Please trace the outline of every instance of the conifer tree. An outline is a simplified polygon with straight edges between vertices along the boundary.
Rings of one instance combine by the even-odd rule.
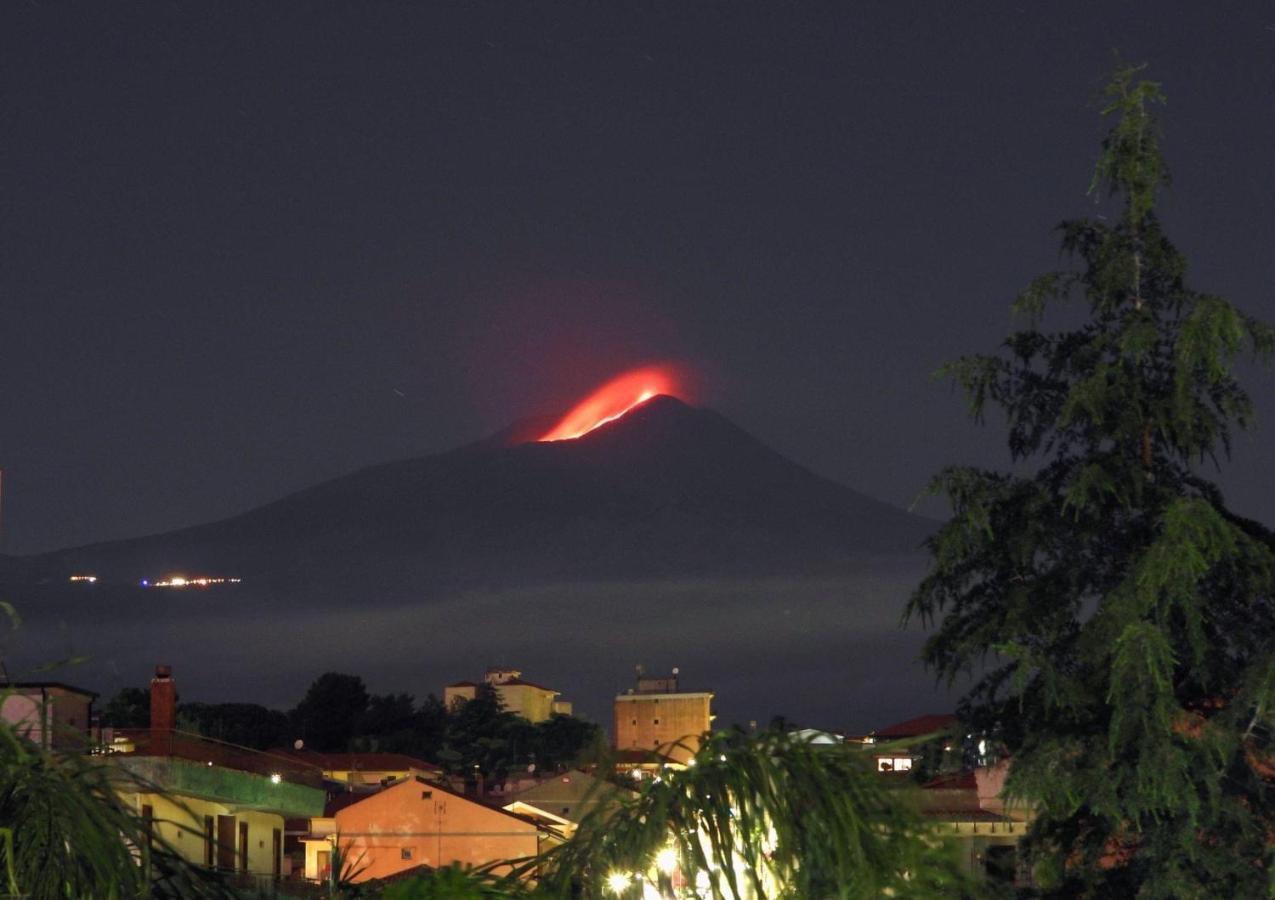
[[[907,616],[940,625],[924,647],[923,660],[943,678],[971,673],[976,680],[960,709],[969,726],[1000,739],[1012,759],[1006,792],[1038,810],[1024,847],[1040,889],[1050,896],[1259,897],[1273,889],[1275,822],[1275,537],[1262,526],[1228,511],[1219,489],[1200,474],[1229,454],[1231,433],[1251,420],[1252,407],[1231,366],[1242,352],[1269,358],[1275,348],[1273,331],[1220,298],[1186,286],[1186,260],[1165,235],[1155,211],[1159,192],[1169,181],[1151,108],[1164,101],[1160,89],[1135,67],[1119,70],[1106,89],[1104,116],[1111,120],[1090,190],[1112,207],[1106,215],[1061,224],[1063,255],[1075,265],[1034,279],[1012,307],[1025,320],[997,355],[964,357],[945,370],[965,390],[976,422],[992,407],[1004,414],[1017,475],[954,466],[939,473],[931,487],[948,496],[954,515],[930,542],[933,566],[908,603]],[[1061,303],[1078,327],[1046,330],[1042,317]]]

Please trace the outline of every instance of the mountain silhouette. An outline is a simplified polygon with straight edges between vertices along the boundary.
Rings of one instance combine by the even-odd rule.
[[[572,579],[636,579],[723,575],[822,574],[840,572],[866,557],[914,552],[936,525],[828,480],[790,461],[715,412],[660,395],[576,440],[536,443],[554,420],[528,419],[486,439],[444,453],[375,466],[306,489],[231,518],[161,534],[89,545],[8,561],[9,572],[60,584],[74,573],[92,573],[105,583],[135,584],[171,573],[234,577],[290,593],[319,585],[410,595],[413,587],[543,583]]]

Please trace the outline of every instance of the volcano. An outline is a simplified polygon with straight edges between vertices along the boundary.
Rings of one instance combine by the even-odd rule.
[[[191,697],[291,706],[319,671],[355,672],[381,688],[424,694],[485,664],[509,659],[570,692],[579,710],[604,722],[626,671],[637,661],[693,667],[698,682],[720,692],[721,722],[763,720],[778,712],[810,721],[843,722],[847,694],[828,685],[854,685],[863,728],[934,692],[932,677],[913,664],[922,636],[898,629],[899,612],[925,569],[918,547],[936,525],[825,479],[786,459],[718,414],[668,396],[653,396],[575,438],[547,440],[565,417],[532,418],[450,452],[365,468],[233,517],[173,532],[0,560],[0,596],[22,616],[21,634],[0,646],[7,672],[42,671],[51,659],[84,659],[58,678],[109,693],[144,682],[156,661],[178,661]],[[200,576],[224,581],[194,586]]]
[[[786,459],[715,412],[661,394],[575,439],[540,441],[554,419],[527,420],[484,440],[441,454],[375,466],[315,486],[231,518],[163,534],[78,547],[10,561],[9,572],[60,586],[75,572],[92,572],[102,584],[134,584],[176,572],[238,577],[247,585],[268,586],[276,597],[339,585],[343,591],[410,592],[432,587],[544,583],[575,579],[613,579],[837,573],[864,557],[915,552],[934,524],[823,478]]]

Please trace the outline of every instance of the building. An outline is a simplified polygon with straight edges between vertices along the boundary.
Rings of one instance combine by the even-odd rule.
[[[508,811],[535,821],[553,836],[566,840],[572,837],[580,821],[587,815],[595,811],[616,805],[622,790],[610,782],[578,769],[574,769],[544,780],[534,786],[518,792],[503,808]]]
[[[283,849],[285,819],[322,815],[326,798],[320,771],[292,760],[175,730],[176,689],[169,666],[157,666],[151,685],[151,729],[121,730],[114,734],[112,760],[119,767],[118,793],[140,816],[151,821],[153,833],[191,863],[237,875],[262,887],[288,875]]]
[[[18,732],[45,749],[82,750],[90,740],[93,701],[98,697],[96,693],[71,686],[60,682],[34,682],[0,683],[0,717]]]
[[[864,745],[883,744],[887,746],[872,750],[877,771],[884,773],[909,772],[922,755],[922,745],[916,739],[928,736],[942,735],[955,727],[959,719],[953,714],[927,714],[897,723],[870,733],[861,740]]]
[[[325,881],[331,869],[334,845],[350,867],[347,877],[356,882],[389,877],[421,865],[436,868],[452,864],[478,866],[535,856],[540,846],[539,829],[534,822],[501,809],[488,807],[438,784],[414,776],[369,794],[350,793],[336,797],[329,805],[326,816],[310,818],[310,832],[305,838],[305,877],[311,881]]]
[[[790,733],[793,738],[816,746],[840,746],[847,742],[847,737],[841,734],[814,728],[804,728],[795,730]]]
[[[1021,869],[1017,855],[1017,845],[1028,829],[1032,811],[1022,807],[1006,807],[1001,796],[1009,764],[1003,761],[997,765],[939,777],[924,785],[920,792],[919,805],[922,815],[936,824],[939,830],[955,838],[962,864],[967,872],[1001,884],[1026,884],[1029,874]]]
[[[647,677],[639,672],[636,687],[616,697],[614,703],[614,726],[615,749],[621,753],[628,751],[657,751],[674,763],[684,764],[698,752],[703,735],[710,730],[714,717],[711,713],[712,691],[691,692],[679,690],[679,671],[675,668],[669,677]]]
[[[438,766],[405,754],[382,752],[360,752],[326,753],[303,749],[273,749],[269,752],[311,767],[321,772],[323,779],[356,790],[382,787],[405,778],[420,777],[430,781],[442,781],[445,775]]]
[[[522,679],[520,670],[502,667],[490,667],[484,677],[484,683],[491,686],[499,697],[504,708],[534,723],[545,721],[555,714],[571,715],[572,703],[558,699],[560,692]],[[469,681],[462,681],[444,687],[444,703],[450,710],[457,701],[474,699],[480,684]]]

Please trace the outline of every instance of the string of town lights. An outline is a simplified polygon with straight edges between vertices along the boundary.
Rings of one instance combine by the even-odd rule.
[[[199,588],[242,583],[242,579],[237,577],[210,577],[206,576],[190,577],[179,575],[170,575],[156,580],[142,579],[136,584],[143,588]],[[73,583],[96,584],[99,580],[98,576],[89,574],[72,574],[68,580]]]

